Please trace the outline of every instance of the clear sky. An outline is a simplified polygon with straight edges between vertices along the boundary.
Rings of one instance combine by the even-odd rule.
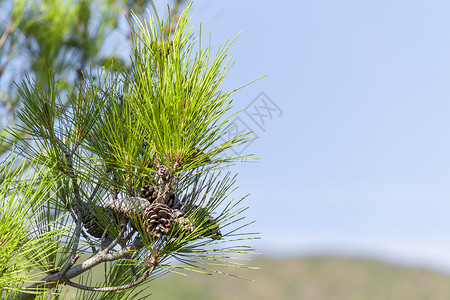
[[[235,94],[235,108],[260,109],[265,125],[260,127],[245,113],[241,115],[241,121],[251,127],[260,138],[244,150],[245,154],[256,153],[262,163],[236,167],[241,195],[250,192],[250,218],[259,221],[251,228],[261,232],[262,239],[254,245],[264,253],[273,255],[325,253],[343,253],[381,258],[396,262],[430,266],[450,272],[450,1],[399,1],[395,0],[365,1],[316,0],[304,1],[233,0],[225,1],[196,0],[192,9],[194,27],[201,22],[203,32],[211,32],[213,43],[217,45],[241,32],[233,47],[235,64],[223,88],[232,89],[263,75],[269,75]],[[267,110],[259,96],[262,91],[269,98],[278,110]]]

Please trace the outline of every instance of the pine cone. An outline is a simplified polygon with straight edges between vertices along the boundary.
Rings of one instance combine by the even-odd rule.
[[[147,186],[143,186],[140,191],[140,196],[141,198],[145,198],[151,203],[152,203],[156,200],[158,192],[156,187],[152,185],[145,185]]]
[[[169,179],[170,172],[168,168],[164,165],[162,165],[158,168],[157,172],[158,176],[163,180],[165,181]]]
[[[117,216],[110,211],[100,206],[95,206],[95,209],[92,204],[85,202],[78,202],[72,205],[73,208],[81,219],[81,221],[87,232],[90,235],[97,238],[101,238],[104,232],[107,225],[108,224],[104,225],[105,221],[101,222],[97,216],[99,211],[102,211],[112,219],[117,219]],[[113,239],[112,237],[106,236],[105,243],[111,242]]]
[[[168,199],[167,201],[167,205],[172,209],[180,209],[182,206],[182,204],[180,200],[175,194],[171,194]]]
[[[192,205],[187,205],[185,208],[187,212],[185,215],[186,218],[193,214],[196,214],[200,219],[201,228],[207,228],[202,235],[204,237],[215,239],[221,239],[222,237],[221,230],[220,232],[219,226],[214,218],[209,214],[205,208],[202,208],[196,205],[190,204]]]
[[[134,197],[129,198],[123,198],[109,201],[105,205],[105,207],[111,210],[119,215],[126,217],[127,219],[134,218],[143,213],[151,204],[146,198]]]
[[[180,213],[175,217],[174,221],[174,225],[172,231],[174,233],[174,237],[178,237],[188,235],[194,232],[196,228],[195,227],[193,223],[187,218],[186,218]]]
[[[156,203],[146,208],[143,216],[144,222],[144,228],[148,234],[159,238],[160,237],[167,234],[171,230],[173,223],[173,212],[171,208],[166,205],[158,203]]]
[[[220,231],[219,227],[214,218],[210,217],[202,226],[204,227],[208,227],[208,228],[203,234],[203,236],[208,237],[214,239],[221,239],[222,237],[221,231]]]

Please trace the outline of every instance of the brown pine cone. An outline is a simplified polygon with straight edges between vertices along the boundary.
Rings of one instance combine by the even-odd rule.
[[[181,209],[182,205],[182,203],[178,197],[175,194],[171,194],[168,199],[166,204],[172,209]]]
[[[171,208],[166,205],[158,203],[155,203],[148,207],[144,212],[143,220],[144,220],[143,224],[145,229],[147,233],[158,238],[164,235],[168,234],[172,227],[173,223],[173,212]]]
[[[158,192],[156,187],[152,185],[145,185],[147,186],[143,186],[140,191],[140,197],[145,198],[151,203],[152,203],[156,200]]]
[[[192,214],[196,214],[200,221],[197,225],[201,228],[205,228],[205,229],[201,236],[214,239],[222,239],[222,234],[220,230],[216,220],[210,215],[206,209],[193,204],[190,205],[188,205],[183,209],[186,209],[187,213],[186,212],[185,217],[189,218]]]
[[[151,205],[145,198],[135,197],[130,198],[123,198],[109,201],[105,205],[105,207],[111,210],[119,215],[126,217],[128,219],[134,218],[141,214]]]
[[[158,169],[157,172],[158,176],[163,180],[168,180],[169,178],[170,173],[169,169],[165,165],[161,165]]]
[[[81,221],[87,232],[87,233],[96,238],[101,238],[104,232],[108,222],[108,221],[104,219],[102,223],[97,216],[101,210],[110,218],[117,220],[117,216],[110,211],[100,206],[95,206],[95,209],[92,204],[85,202],[80,203],[76,203],[72,206],[77,214],[81,219]],[[113,238],[106,235],[105,242],[110,242]]]
[[[203,236],[208,237],[214,239],[220,239],[222,238],[222,234],[216,221],[214,218],[210,217],[204,224],[203,226],[208,228],[203,235]]]
[[[187,218],[186,218],[181,215],[181,216],[176,217],[174,220],[174,224],[172,232],[173,232],[173,236],[176,238],[180,237],[184,237],[188,235],[193,233],[196,229],[192,222]]]

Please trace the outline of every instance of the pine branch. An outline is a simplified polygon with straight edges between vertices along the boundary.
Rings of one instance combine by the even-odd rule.
[[[80,238],[81,230],[82,230],[81,225],[81,219],[76,221],[75,238],[73,242],[72,251],[69,260],[66,265],[61,271],[61,276],[64,277],[68,271],[76,262],[79,258],[81,254],[77,254],[77,250]]]
[[[13,31],[14,27],[15,18],[13,17],[12,17],[7,27],[4,32],[0,38],[0,48],[1,50],[7,38],[12,31]]]
[[[36,295],[66,284],[82,290],[104,292],[124,290],[136,286],[155,274],[172,268],[170,259],[179,257],[196,271],[207,270],[199,264],[220,266],[230,258],[226,254],[247,252],[239,247],[244,239],[230,239],[235,230],[240,230],[248,224],[241,226],[243,209],[237,208],[234,199],[227,201],[235,181],[228,175],[218,181],[219,175],[207,175],[227,162],[237,161],[236,157],[223,157],[223,151],[250,140],[245,133],[226,140],[232,128],[229,113],[232,93],[218,90],[231,63],[226,54],[231,44],[227,42],[213,58],[211,45],[194,53],[196,47],[186,10],[180,16],[173,31],[166,31],[175,22],[171,16],[161,20],[157,14],[146,23],[134,18],[141,32],[134,32],[132,66],[127,74],[101,73],[96,79],[84,76],[81,85],[65,102],[60,99],[55,79],[49,79],[47,89],[31,81],[21,89],[24,107],[19,116],[24,124],[22,128],[33,141],[21,138],[19,148],[24,156],[31,158],[42,158],[46,165],[55,166],[51,171],[55,195],[50,196],[41,220],[50,229],[49,222],[64,214],[66,225],[73,220],[76,228],[66,238],[54,241],[65,246],[49,252],[53,272],[22,290],[18,299],[34,299]],[[105,274],[105,286],[94,287],[88,282],[72,282],[73,278],[103,263],[112,266],[109,275]],[[94,255],[80,263],[76,264],[86,247],[86,241]],[[89,236],[99,239],[98,251]],[[234,225],[230,232],[222,232],[228,225]],[[239,246],[221,245],[229,242],[237,242]],[[131,261],[129,268],[122,261]],[[134,229],[127,234],[127,227]]]
[[[136,286],[144,282],[150,275],[154,267],[153,267],[149,270],[145,270],[144,274],[137,280],[135,280],[131,283],[119,286],[103,287],[90,287],[83,285],[75,283],[69,280],[67,280],[64,282],[71,286],[76,288],[89,291],[104,292],[110,292],[128,289]]]
[[[141,239],[135,239],[131,244],[125,247],[120,251],[113,253],[108,253],[106,249],[96,254],[82,263],[70,268],[64,275],[62,271],[46,276],[36,283],[26,288],[18,294],[16,299],[21,300],[28,300],[35,299],[36,293],[44,289],[49,289],[53,288],[60,283],[66,282],[71,279],[91,269],[101,263],[109,261],[114,261],[128,256],[130,252],[136,251],[145,246],[144,245]]]

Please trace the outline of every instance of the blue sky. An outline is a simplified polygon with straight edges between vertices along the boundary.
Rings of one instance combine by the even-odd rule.
[[[197,0],[191,11],[194,27],[201,22],[203,32],[211,32],[214,46],[241,32],[233,47],[235,63],[223,88],[233,89],[263,75],[269,75],[235,94],[236,109],[248,107],[262,91],[283,111],[265,119],[264,131],[256,125],[248,115],[243,114],[241,119],[261,137],[246,149],[245,153],[255,153],[262,161],[258,164],[247,164],[233,169],[239,173],[240,193],[251,192],[249,217],[258,221],[252,228],[261,232],[262,239],[254,245],[264,253],[274,255],[328,253],[340,253],[381,258],[395,262],[429,266],[450,271],[450,1],[338,1],[334,0],[288,1],[213,1]]]
[[[235,109],[246,109],[239,118],[260,137],[246,148],[242,154],[255,153],[262,163],[237,166],[231,170],[239,172],[237,197],[251,193],[246,204],[250,205],[249,218],[258,220],[250,229],[261,233],[261,239],[253,245],[266,256],[340,254],[380,258],[391,262],[427,266],[450,273],[450,1],[383,0],[373,1],[316,0],[304,1],[233,0],[225,1],[196,0],[191,10],[192,24],[196,29],[201,22],[205,43],[210,32],[215,47],[241,33],[232,47],[235,63],[223,86],[223,90],[233,90],[263,75],[268,76],[237,92],[234,98]],[[258,127],[259,118],[251,114],[257,107],[263,115],[269,113],[262,105],[264,101],[273,109],[271,117],[264,117],[264,126]]]

